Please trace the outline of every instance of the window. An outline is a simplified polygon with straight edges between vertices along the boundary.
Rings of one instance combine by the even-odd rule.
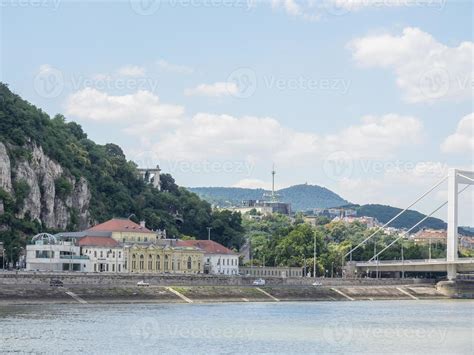
[[[153,268],[153,265],[152,260],[149,260],[148,263],[148,269],[150,272]]]
[[[112,264],[112,272],[115,272],[115,266],[116,265]]]
[[[192,267],[192,261],[190,256],[189,255],[187,262],[187,268],[189,271]]]
[[[144,237],[144,242],[147,242],[148,240],[148,238],[146,237]]]
[[[97,251],[94,251],[94,257],[97,257]]]
[[[164,268],[164,270],[168,270],[168,265],[169,267],[168,263],[168,259],[169,259],[168,255],[165,255]]]
[[[118,272],[121,272],[121,264],[118,264]]]
[[[141,240],[141,238],[139,237],[137,239],[139,243]]]
[[[97,264],[94,264],[94,272],[98,271],[97,270]]]
[[[180,262],[178,259],[177,264],[177,270],[180,270]]]
[[[101,259],[103,256],[103,251],[101,249],[100,254]]]
[[[112,254],[112,257],[115,258],[115,250]]]
[[[156,270],[160,270],[161,268],[160,261],[160,257],[161,256],[157,255],[156,262]]]
[[[118,257],[121,258],[121,251],[118,252]]]

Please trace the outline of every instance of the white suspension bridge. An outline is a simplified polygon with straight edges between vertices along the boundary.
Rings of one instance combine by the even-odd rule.
[[[474,258],[458,258],[458,199],[460,194],[474,184],[474,172],[455,169],[449,169],[448,174],[403,210],[382,226],[378,228],[370,235],[344,255],[344,260],[362,246],[377,235],[382,229],[388,226],[405,212],[427,196],[437,188],[447,181],[448,187],[448,200],[439,206],[409,229],[400,235],[380,251],[376,252],[370,260],[361,262],[360,261],[347,263],[346,269],[349,274],[353,274],[362,275],[375,272],[377,276],[381,273],[386,272],[403,274],[406,272],[446,272],[449,280],[455,279],[458,273],[465,273],[474,272]],[[398,241],[407,237],[409,233],[430,217],[447,205],[448,210],[447,223],[447,245],[446,258],[440,259],[412,260],[389,260],[380,261],[379,256]]]

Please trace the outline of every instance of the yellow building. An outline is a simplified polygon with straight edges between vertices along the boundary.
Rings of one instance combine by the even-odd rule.
[[[124,261],[124,271],[131,273],[169,273],[190,274],[203,273],[203,258],[204,252],[198,248],[185,246],[174,246],[175,240],[163,239],[163,232],[155,232],[146,228],[144,222],[138,224],[128,219],[120,218],[114,218],[110,220],[86,230],[85,234],[99,233],[113,239],[119,243],[123,249]]]
[[[180,247],[165,245],[158,245],[153,243],[151,244],[136,244],[125,246],[126,269],[132,273],[167,273],[192,274],[203,273],[203,251],[199,249],[190,247]]]

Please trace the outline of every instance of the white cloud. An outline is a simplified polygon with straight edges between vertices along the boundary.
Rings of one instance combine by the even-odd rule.
[[[407,144],[415,144],[420,142],[422,127],[420,121],[412,117],[407,117],[390,114],[380,117],[368,116],[363,119],[361,124],[349,127],[335,134],[320,136],[314,133],[300,132],[281,125],[278,121],[272,118],[246,116],[239,118],[228,115],[217,115],[201,113],[194,116],[190,122],[164,135],[155,146],[158,155],[173,157],[173,159],[199,160],[206,159],[226,159],[234,161],[248,161],[253,163],[271,160],[288,164],[307,164],[317,159],[323,159],[334,151],[347,151],[352,159],[385,157],[390,156],[397,148]]]
[[[158,66],[163,70],[165,71],[183,74],[191,74],[194,72],[193,68],[186,66],[173,64],[161,59],[157,61]]]
[[[441,151],[448,153],[461,153],[470,154],[474,153],[474,113],[470,113],[461,119],[457,126],[456,132],[448,136],[444,141],[441,146]]]
[[[145,68],[138,66],[131,65],[127,65],[122,67],[118,69],[117,73],[122,76],[133,77],[143,77],[145,74]]]
[[[182,120],[184,112],[184,108],[180,106],[164,104],[160,101],[159,97],[148,91],[142,90],[130,95],[116,96],[111,95],[92,88],[86,88],[70,95],[66,103],[66,114],[74,116],[83,120],[89,120],[107,123],[120,123],[133,122],[127,129],[130,133],[139,134],[144,133],[151,134],[158,128],[174,126],[179,124]]]
[[[201,84],[194,88],[190,89],[186,89],[184,93],[188,96],[198,96],[219,97],[233,95],[237,95],[239,91],[238,87],[235,83],[231,82],[217,82],[212,84]]]
[[[361,65],[367,67],[376,67],[392,69],[396,75],[396,83],[403,92],[405,100],[412,103],[425,102],[430,102],[441,99],[464,99],[472,97],[472,58],[474,47],[474,43],[468,41],[460,43],[457,47],[449,47],[439,42],[429,34],[417,28],[404,28],[402,35],[398,36],[387,34],[376,35],[358,38],[350,42],[348,46],[353,52],[353,58]]]

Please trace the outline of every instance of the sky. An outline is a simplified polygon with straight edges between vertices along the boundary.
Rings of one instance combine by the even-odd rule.
[[[101,144],[112,142],[120,145],[129,159],[144,167],[160,166],[163,172],[170,173],[182,186],[270,187],[272,165],[276,170],[276,186],[280,188],[302,183],[325,186],[353,203],[381,203],[404,208],[445,176],[449,168],[472,169],[474,156],[473,71],[473,4],[466,0],[272,0],[130,0],[112,1],[0,0],[0,80],[8,84],[10,89],[52,116],[58,113],[81,124],[90,138]],[[447,184],[443,184],[414,208],[429,214],[447,199]],[[474,225],[473,186],[460,195],[460,224]],[[445,207],[434,215],[446,219]]]

